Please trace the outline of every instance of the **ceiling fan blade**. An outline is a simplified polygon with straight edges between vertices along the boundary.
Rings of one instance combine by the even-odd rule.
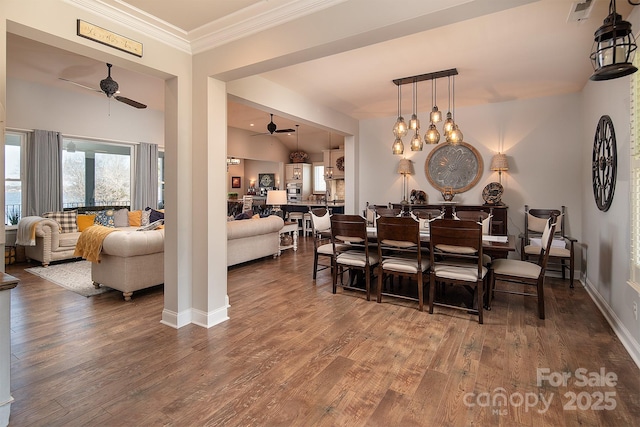
[[[276,132],[274,133],[294,133],[295,131],[295,129],[279,129],[274,131]]]
[[[114,98],[119,101],[136,108],[141,109],[147,108],[147,105],[138,102],[122,96],[115,96]]]
[[[103,93],[102,90],[95,88],[90,87],[73,81],[68,79],[59,77],[59,81],[60,80],[70,83],[88,90],[94,91],[99,93]]]

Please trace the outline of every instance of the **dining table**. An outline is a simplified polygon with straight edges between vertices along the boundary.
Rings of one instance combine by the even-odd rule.
[[[503,258],[507,258],[509,253],[510,252],[516,252],[516,237],[513,235],[483,235],[483,252],[490,256],[492,259]],[[420,230],[420,234],[421,246],[428,247],[430,241],[429,236],[429,232]],[[377,240],[377,231],[376,227],[367,226],[367,231],[368,237],[373,240]]]

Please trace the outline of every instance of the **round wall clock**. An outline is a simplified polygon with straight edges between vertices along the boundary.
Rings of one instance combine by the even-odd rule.
[[[603,115],[599,121],[595,132],[592,157],[592,179],[594,196],[597,207],[602,211],[606,211],[610,208],[613,198],[616,184],[617,164],[617,155],[616,140],[614,128],[611,118],[607,115]]]
[[[454,194],[465,192],[474,186],[478,181],[482,173],[483,167],[483,163],[482,158],[477,150],[472,146],[464,141],[457,144],[444,143],[440,145],[431,151],[426,159],[425,168],[426,176],[432,186],[441,192],[450,191]]]

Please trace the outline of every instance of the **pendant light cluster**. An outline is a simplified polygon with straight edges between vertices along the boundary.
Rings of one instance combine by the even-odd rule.
[[[401,156],[404,152],[404,146],[402,138],[410,132],[411,136],[410,146],[412,151],[422,151],[424,143],[429,144],[436,144],[440,142],[441,136],[436,124],[442,121],[442,114],[437,105],[437,79],[447,77],[448,81],[448,111],[443,126],[442,133],[447,143],[457,144],[463,141],[463,135],[455,121],[455,77],[458,73],[456,68],[441,71],[393,80],[398,87],[398,118],[393,129],[395,140],[392,147],[392,154]],[[429,116],[429,125],[423,139],[420,134],[420,122],[417,116],[417,85],[419,81],[430,80],[432,88],[431,97],[432,109]],[[413,113],[408,125],[402,116],[402,85],[412,83],[413,93]]]

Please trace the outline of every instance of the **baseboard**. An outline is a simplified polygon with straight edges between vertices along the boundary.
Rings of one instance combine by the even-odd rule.
[[[162,313],[162,318],[160,323],[173,328],[177,329],[190,323],[192,318],[191,310],[186,310],[180,313],[169,310],[165,308]]]
[[[160,323],[176,329],[191,323],[207,328],[209,328],[225,321],[229,319],[227,311],[230,306],[228,295],[225,295],[225,305],[215,310],[208,313],[201,310],[191,308],[180,313],[165,309],[163,311]]]
[[[0,405],[0,427],[4,427],[9,425],[11,404],[12,404],[14,400],[12,397],[10,400],[1,404]]]
[[[225,305],[215,310],[208,313],[200,310],[192,309],[193,315],[192,323],[203,327],[208,328],[212,327],[229,319],[228,314],[229,303],[228,294],[225,298]]]
[[[640,344],[635,340],[626,327],[620,320],[616,314],[591,283],[588,279],[581,282],[594,302],[612,328],[614,332],[625,348],[638,367],[640,368]]]

